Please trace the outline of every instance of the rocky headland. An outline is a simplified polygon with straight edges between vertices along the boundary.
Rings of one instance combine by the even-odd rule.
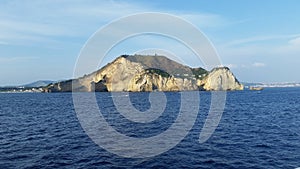
[[[192,68],[178,63],[163,56],[124,55],[123,55],[122,55],[102,68],[92,73],[79,78],[51,84],[44,88],[44,92],[90,92],[94,91],[99,92],[117,92],[124,91],[133,92],[168,91],[186,91],[201,90],[214,91],[243,90],[244,87],[227,67],[219,67],[209,71],[202,68]]]

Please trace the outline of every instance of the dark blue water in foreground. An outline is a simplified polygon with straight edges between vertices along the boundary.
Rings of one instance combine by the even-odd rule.
[[[218,127],[210,139],[201,145],[198,141],[198,137],[207,115],[211,96],[209,92],[201,92],[200,112],[193,128],[183,141],[171,150],[152,158],[140,159],[123,158],[106,151],[93,142],[85,133],[81,127],[73,107],[72,97],[71,93],[46,93],[0,94],[0,168],[184,168],[293,168],[300,167],[300,88],[275,88],[273,89],[266,89],[260,92],[252,91],[228,92],[225,111]],[[132,123],[118,114],[115,109],[109,93],[96,93],[99,106],[107,120],[118,132],[134,137],[150,137],[167,130],[177,117],[180,106],[179,93],[166,93],[168,101],[168,109],[156,120],[146,125]],[[148,93],[130,93],[131,100],[137,109],[144,111],[149,109]]]

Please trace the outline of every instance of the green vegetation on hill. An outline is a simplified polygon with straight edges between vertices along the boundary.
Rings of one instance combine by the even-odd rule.
[[[141,63],[149,69],[158,70],[168,73],[164,75],[169,76],[171,76],[172,75],[176,77],[185,78],[191,78],[202,79],[204,75],[208,73],[205,69],[201,68],[191,68],[185,65],[183,65],[172,60],[164,56],[156,55],[140,55],[134,54],[136,55],[124,55],[120,56],[123,57],[133,62]],[[157,72],[158,74],[163,72]]]
[[[193,68],[191,69],[193,74],[195,77],[195,78],[199,79],[203,79],[203,77],[206,77],[204,76],[208,74],[208,71],[200,67],[198,68]]]
[[[148,68],[151,68],[163,70],[165,72],[166,72],[171,75],[182,74],[191,74],[191,71],[189,67],[178,63],[164,56],[156,55],[124,55],[126,56],[125,58],[133,62],[137,62],[142,64]]]
[[[147,71],[145,72],[150,73],[154,73],[162,76],[163,77],[167,77],[167,78],[171,76],[170,74],[162,70],[153,68],[150,68],[145,70]]]

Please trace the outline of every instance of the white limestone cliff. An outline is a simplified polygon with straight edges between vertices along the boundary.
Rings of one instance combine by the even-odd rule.
[[[244,88],[244,86],[240,83],[229,69],[230,68],[224,67],[220,67],[218,68],[214,68],[203,80],[199,80],[198,82],[198,86],[202,86],[204,90],[212,90],[216,91],[221,90],[243,90]]]

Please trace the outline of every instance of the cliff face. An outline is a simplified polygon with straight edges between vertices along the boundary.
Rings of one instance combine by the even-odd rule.
[[[131,80],[128,86],[128,91],[175,91],[194,90],[198,90],[198,86],[196,85],[194,81],[187,79],[179,78],[175,78],[172,76],[167,77],[163,77],[162,75],[155,73],[150,73],[146,71],[140,73],[135,75]]]
[[[219,68],[215,68],[202,80],[198,81],[198,86],[202,86],[204,90],[243,90],[244,88],[244,86],[238,81],[230,70],[226,67],[221,67]]]
[[[135,75],[138,74],[144,70],[144,68],[140,63],[132,62],[127,59],[124,57],[120,57],[115,60],[115,61],[96,72],[93,80],[91,81],[98,82],[98,86],[100,84],[107,86],[107,91],[128,91],[128,86]]]
[[[190,68],[173,61],[162,56],[136,56],[121,56],[99,70],[90,74],[77,79],[70,80],[49,85],[45,88],[45,92],[67,92],[76,91],[83,92],[96,91],[103,92],[107,91],[111,92],[118,91],[130,91],[134,92],[147,91],[170,91],[203,90],[240,90],[244,88],[237,80],[228,68],[217,68],[209,72],[201,68]],[[165,64],[166,69],[163,70]]]

